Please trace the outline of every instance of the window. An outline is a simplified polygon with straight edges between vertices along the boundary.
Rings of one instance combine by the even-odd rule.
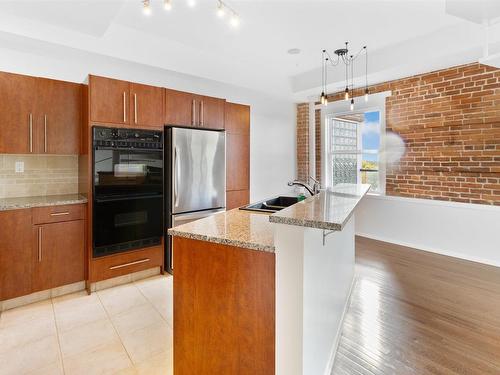
[[[368,111],[370,112],[352,113],[344,115],[329,116],[327,123],[327,161],[328,175],[331,176],[328,184],[335,185],[341,183],[362,183],[371,184],[371,192],[379,193],[383,192],[383,183],[381,183],[380,162],[379,152],[380,148],[381,124],[379,111]]]

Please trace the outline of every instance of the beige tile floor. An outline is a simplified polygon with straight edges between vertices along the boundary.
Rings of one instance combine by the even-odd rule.
[[[103,374],[170,375],[173,371],[173,340],[172,277],[159,275],[140,281],[99,291],[89,296],[84,291],[6,311],[0,314],[0,375],[72,375],[81,374],[86,375]]]

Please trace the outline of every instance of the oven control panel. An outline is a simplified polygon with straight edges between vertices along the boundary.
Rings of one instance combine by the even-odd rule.
[[[95,147],[118,148],[163,149],[163,132],[154,130],[134,129],[112,128],[93,126],[93,144]]]

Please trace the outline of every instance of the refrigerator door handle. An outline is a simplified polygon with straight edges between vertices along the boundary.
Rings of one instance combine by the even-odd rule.
[[[179,172],[178,162],[178,158],[177,147],[174,147],[174,180],[175,178],[174,185],[174,206],[177,207],[179,203],[178,196],[178,183],[179,177],[178,170]]]

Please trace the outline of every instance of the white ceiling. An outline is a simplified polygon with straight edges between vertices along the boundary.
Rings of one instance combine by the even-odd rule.
[[[417,1],[403,0],[263,1],[228,1],[241,15],[241,26],[235,30],[215,15],[215,0],[199,0],[195,8],[189,8],[184,0],[173,0],[174,7],[169,13],[162,9],[162,0],[152,0],[153,15],[143,16],[141,0],[72,0],[48,1],[20,0],[12,1],[0,0],[0,31],[58,44],[246,87],[297,100],[315,94],[320,83],[321,49],[326,48],[332,50],[341,47],[346,40],[350,40],[353,51],[367,44],[370,52],[370,82],[396,78],[451,65],[477,60],[481,55],[485,28],[474,20],[466,20],[470,8],[477,11],[479,2],[486,4],[490,24],[490,42],[494,48],[500,40],[497,18],[500,14],[500,1],[494,0],[451,1],[439,0]],[[329,89],[342,87],[343,73],[342,68],[331,68]],[[301,48],[299,56],[286,54],[289,48]]]

